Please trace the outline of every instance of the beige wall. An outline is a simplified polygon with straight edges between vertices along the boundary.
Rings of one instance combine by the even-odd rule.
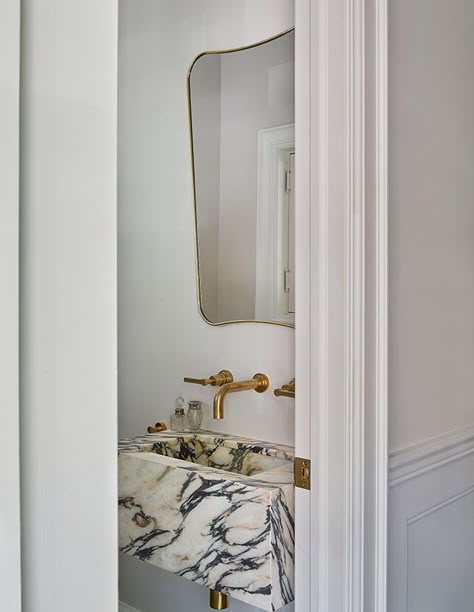
[[[474,3],[470,0],[390,0],[389,5],[389,195],[390,401],[390,448],[396,449],[474,422],[474,72]]]

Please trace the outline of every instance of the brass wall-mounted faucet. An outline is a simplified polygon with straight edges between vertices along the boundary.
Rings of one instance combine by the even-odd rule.
[[[275,396],[280,397],[278,396],[286,397],[295,398],[295,378],[294,378],[287,384],[286,384],[279,388],[275,389],[274,394]]]
[[[270,384],[269,378],[266,374],[256,373],[251,380],[244,381],[230,382],[223,385],[221,387],[217,392],[214,398],[213,409],[213,419],[224,419],[224,399],[227,394],[248,390],[254,390],[259,393],[265,392],[269,388]]]

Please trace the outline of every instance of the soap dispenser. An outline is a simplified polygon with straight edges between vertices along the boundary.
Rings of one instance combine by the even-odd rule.
[[[178,432],[184,432],[187,427],[187,420],[184,407],[185,405],[185,401],[183,397],[179,396],[175,402],[175,409],[174,414],[171,415],[170,420],[171,430]]]

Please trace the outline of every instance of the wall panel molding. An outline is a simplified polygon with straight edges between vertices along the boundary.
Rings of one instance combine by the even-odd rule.
[[[474,562],[474,528],[472,520],[474,485],[474,424],[392,453],[389,462],[389,557],[388,612],[399,612],[424,609],[444,612],[450,606],[458,612],[471,611],[474,594],[472,583],[472,566]]]
[[[128,605],[123,602],[119,602],[119,612],[140,612],[139,610]]]
[[[452,504],[454,504],[461,500],[465,497],[473,493],[474,493],[474,486],[473,486],[447,499],[440,503],[436,504],[420,513],[408,519],[407,524],[408,527],[413,524],[428,517],[438,511],[443,509]]]
[[[456,461],[474,453],[474,424],[467,427],[462,428],[391,453],[389,463],[389,486],[393,487],[434,469],[438,469],[451,462]]]

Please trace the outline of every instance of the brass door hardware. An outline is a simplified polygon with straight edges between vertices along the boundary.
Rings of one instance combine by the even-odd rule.
[[[194,384],[198,384],[204,386],[210,385],[213,386],[221,386],[225,384],[232,383],[234,380],[232,373],[228,370],[221,370],[217,375],[213,375],[208,378],[201,379],[188,377],[184,377],[184,382]]]
[[[253,376],[252,380],[232,382],[225,384],[218,390],[214,398],[213,409],[213,415],[214,419],[224,419],[224,399],[227,394],[248,390],[253,390],[259,393],[265,392],[269,388],[270,384],[269,378],[266,374],[258,373]]]
[[[311,488],[311,460],[298,457],[295,457],[294,462],[294,483],[296,487],[308,490],[312,489]]]
[[[210,589],[210,606],[212,609],[219,610],[228,609],[228,597],[226,594]]]
[[[294,378],[287,384],[286,384],[279,388],[275,389],[274,394],[275,396],[280,397],[280,396],[294,398],[295,396],[295,378]]]

